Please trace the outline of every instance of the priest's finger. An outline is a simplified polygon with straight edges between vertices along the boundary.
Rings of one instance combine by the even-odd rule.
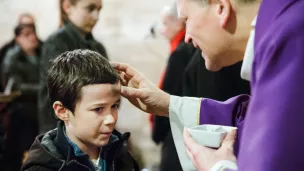
[[[228,133],[224,139],[222,144],[221,147],[222,148],[224,148],[228,150],[233,151],[234,145],[236,138],[237,134],[237,130],[235,130],[237,129],[233,130],[229,132]]]
[[[128,76],[132,77],[136,75],[137,74],[139,73],[129,65],[128,64],[113,62],[111,62],[112,67],[115,67],[113,68],[120,72],[125,72]]]
[[[184,140],[186,148],[190,151],[192,155],[193,155],[197,154],[199,150],[205,150],[205,148],[197,143],[195,141],[191,136],[187,130],[185,128],[184,130],[184,134],[183,132],[184,138]]]
[[[145,96],[145,92],[139,89],[134,88],[130,87],[122,86],[121,89],[121,95],[126,98],[144,98]]]
[[[193,161],[193,156],[191,152],[190,153],[189,149],[186,148],[186,152],[190,159]]]

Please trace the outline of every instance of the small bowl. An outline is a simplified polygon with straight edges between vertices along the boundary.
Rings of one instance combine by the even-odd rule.
[[[188,128],[188,131],[195,141],[200,144],[204,146],[214,148],[218,148],[220,147],[222,142],[226,136],[228,132],[229,132],[238,128],[234,127],[224,126],[219,125],[215,125],[205,124],[206,125],[201,125]]]

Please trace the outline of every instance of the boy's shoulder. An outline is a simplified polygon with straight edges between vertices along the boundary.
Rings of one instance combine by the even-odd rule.
[[[46,167],[44,167],[37,165],[36,166],[32,166],[32,167],[26,169],[22,169],[22,171],[52,171],[54,170]]]
[[[22,167],[22,171],[29,171],[36,170],[40,171],[59,170],[63,167],[78,167],[75,161],[75,166],[64,164],[71,162],[67,160],[77,160],[77,157],[73,157],[73,148],[68,142],[65,136],[64,131],[59,123],[57,128],[46,133],[47,134],[37,136],[29,152],[28,158]],[[112,134],[110,143],[107,146],[103,147],[103,150],[110,150],[104,154],[106,154],[105,159],[108,165],[114,167],[118,171],[136,171],[140,169],[136,161],[130,152],[128,147],[127,142],[130,137],[130,133],[126,133],[122,134],[115,129]],[[112,164],[115,163],[115,166]]]
[[[58,131],[59,130],[55,129],[45,133],[47,134],[37,136],[29,151],[28,157],[24,164],[23,165],[21,170],[27,171],[36,170],[52,170],[61,168],[64,163],[64,158],[55,142],[56,136]]]

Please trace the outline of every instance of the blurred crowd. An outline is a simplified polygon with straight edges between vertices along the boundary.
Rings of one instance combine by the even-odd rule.
[[[13,171],[20,170],[23,161],[26,157],[29,149],[35,138],[38,134],[42,134],[56,127],[57,122],[48,98],[46,83],[46,72],[50,68],[49,61],[64,52],[79,49],[89,49],[98,52],[107,59],[109,59],[107,52],[102,43],[97,41],[92,34],[92,30],[99,19],[99,14],[102,9],[102,0],[60,0],[60,24],[57,30],[53,33],[43,42],[37,37],[35,18],[29,13],[24,13],[19,16],[18,23],[13,31],[15,35],[13,39],[1,47],[0,54],[0,63],[1,67],[0,76],[1,81],[0,89],[3,94],[8,94],[20,93],[9,102],[1,102],[0,111],[1,116],[0,159],[1,170]],[[242,62],[224,68],[217,72],[211,72],[206,69],[204,60],[201,55],[201,51],[193,45],[184,42],[185,38],[185,23],[179,19],[176,4],[174,3],[163,8],[160,13],[162,26],[160,31],[170,44],[170,54],[167,62],[159,81],[159,87],[172,95],[210,98],[223,101],[240,94],[250,94],[249,82],[245,81],[240,78],[240,73]],[[161,158],[161,162],[157,170],[164,171],[172,170],[177,171],[182,170],[175,147],[168,118],[154,115],[150,115],[150,119],[153,141],[162,146]]]
[[[1,150],[0,154],[1,170],[20,170],[23,161],[26,157],[28,151],[36,136],[55,128],[57,123],[53,110],[48,98],[46,83],[46,75],[49,68],[49,61],[64,52],[79,49],[89,49],[98,52],[108,59],[106,50],[100,42],[96,41],[91,32],[97,22],[99,17],[99,13],[102,8],[102,1],[98,0],[91,1],[77,0],[60,0],[60,24],[57,30],[53,33],[43,43],[37,35],[34,16],[29,13],[25,13],[20,15],[18,23],[14,30],[14,38],[6,44],[1,47],[0,53],[1,71],[0,75],[1,79],[1,83],[0,90],[5,94],[12,94],[18,91],[20,95],[12,100],[11,102],[1,103]]]

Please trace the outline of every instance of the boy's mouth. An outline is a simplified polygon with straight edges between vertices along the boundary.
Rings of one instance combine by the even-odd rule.
[[[110,137],[112,134],[112,132],[102,132],[101,134],[107,137]]]

